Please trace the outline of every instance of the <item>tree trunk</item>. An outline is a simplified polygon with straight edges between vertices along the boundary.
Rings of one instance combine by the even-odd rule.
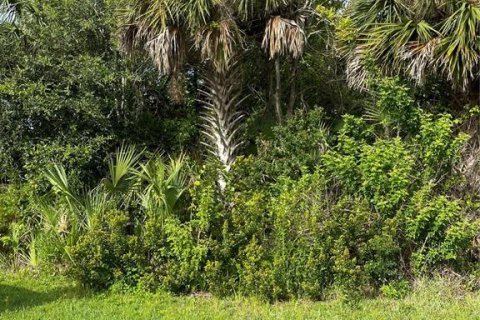
[[[280,63],[280,58],[278,55],[275,59],[275,71],[276,83],[274,101],[275,99],[275,110],[277,118],[278,123],[281,125],[283,121],[282,109],[281,102],[281,84]]]
[[[293,64],[292,76],[291,81],[291,85],[289,103],[287,112],[287,116],[289,117],[293,114],[295,105],[297,98],[297,90],[296,85],[297,85],[298,65],[298,59],[294,59]]]
[[[275,76],[274,69],[272,65],[268,59],[267,61],[268,83],[268,100],[267,98],[268,107],[275,107],[274,97],[275,95],[274,88],[275,90]]]

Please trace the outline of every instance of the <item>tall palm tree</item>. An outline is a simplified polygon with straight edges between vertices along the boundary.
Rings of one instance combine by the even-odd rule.
[[[475,91],[478,96],[478,88],[473,88],[479,79],[480,47],[480,1],[474,0],[354,0],[351,5],[348,12],[360,33],[353,52],[350,56],[349,73],[349,81],[355,85],[361,85],[363,81],[361,63],[368,58],[373,58],[386,73],[401,74],[411,77],[420,84],[431,74],[443,74],[447,80],[451,82],[453,87],[465,91]]]
[[[202,61],[209,61],[217,72],[224,72],[231,63],[232,58],[240,51],[249,47],[243,45],[247,38],[245,34],[254,34],[250,39],[264,39],[261,44],[271,61],[274,61],[275,83],[274,97],[276,114],[280,123],[282,119],[280,65],[282,56],[290,57],[296,65],[303,53],[306,41],[305,26],[306,20],[315,13],[315,4],[320,1],[289,0],[131,0],[131,5],[127,11],[123,39],[126,47],[132,49],[141,43],[149,52],[162,74],[171,74],[179,71],[189,54],[195,53],[200,56]],[[264,23],[264,28],[261,32],[256,26],[260,23]],[[295,99],[290,100],[295,104]]]
[[[237,0],[236,2],[239,12],[244,18],[267,18],[263,35],[262,46],[271,61],[274,61],[275,84],[274,97],[275,112],[279,123],[282,123],[283,115],[281,100],[282,91],[281,86],[281,57],[285,56],[290,57],[294,61],[293,66],[293,72],[295,76],[299,60],[303,54],[306,41],[305,30],[305,23],[308,17],[315,13],[314,7],[315,1],[283,0],[265,0],[261,1],[251,0]],[[295,102],[295,85],[292,89],[289,109],[292,109]]]
[[[213,0],[186,0],[182,1],[170,0],[133,0],[126,16],[126,23],[123,34],[123,41],[129,50],[143,44],[157,66],[161,74],[179,74],[189,54],[197,54],[196,60],[204,61],[215,75],[226,75],[237,47],[241,46],[243,41],[242,32],[238,26],[235,17],[236,12],[231,5],[231,1]],[[205,126],[215,126],[209,130],[205,130],[206,136],[211,139],[211,145],[218,145],[218,141],[212,132],[228,132],[235,123],[227,123],[223,121],[209,121],[211,117],[205,116]],[[206,110],[207,114],[225,114],[224,104],[213,103],[218,100],[212,99]],[[231,164],[231,155],[226,161],[224,149],[215,147],[216,155],[227,167]],[[229,96],[223,96],[223,103],[230,103]],[[225,149],[232,150],[237,148],[233,145],[225,145]],[[228,92],[217,92],[217,96]],[[212,83],[207,77],[206,82]]]
[[[123,42],[130,51],[142,44],[150,55],[158,68],[160,73],[164,75],[181,73],[183,64],[194,54],[197,60],[205,61],[212,73],[206,77],[204,125],[204,134],[209,140],[210,151],[214,152],[228,171],[233,162],[240,143],[238,134],[241,117],[237,112],[240,101],[239,96],[235,91],[236,83],[234,74],[229,70],[233,64],[233,57],[248,47],[244,45],[252,24],[265,23],[263,32],[253,31],[255,39],[262,38],[261,45],[275,65],[275,88],[274,95],[275,107],[278,123],[282,122],[283,114],[281,100],[281,57],[287,56],[296,61],[302,56],[306,40],[304,28],[306,17],[312,13],[314,1],[286,0],[131,0],[125,19],[126,23],[123,32]],[[291,103],[291,110],[295,101],[295,86],[292,86]]]

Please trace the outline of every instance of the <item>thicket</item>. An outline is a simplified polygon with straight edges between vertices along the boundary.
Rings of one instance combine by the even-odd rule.
[[[270,299],[285,299],[303,297],[323,299],[335,288],[350,293],[374,294],[389,286],[399,290],[415,277],[447,269],[466,275],[478,273],[475,237],[480,231],[480,222],[468,197],[457,195],[454,188],[462,183],[462,178],[453,169],[460,159],[460,152],[468,136],[455,132],[456,121],[448,114],[432,115],[414,106],[405,87],[385,79],[379,87],[380,94],[390,99],[377,99],[377,107],[395,114],[407,110],[405,125],[384,124],[349,115],[343,116],[339,131],[331,132],[324,122],[325,116],[321,109],[298,113],[283,126],[275,127],[273,138],[261,140],[259,154],[239,158],[226,177],[227,187],[224,191],[218,185],[219,164],[210,161],[201,166],[186,158],[171,160],[142,153],[132,147],[121,147],[108,162],[108,175],[92,190],[83,191],[74,188],[62,166],[56,165],[47,170],[46,176],[53,186],[52,193],[38,200],[39,223],[29,233],[28,248],[24,248],[14,234],[24,232],[25,224],[14,224],[11,236],[3,239],[13,254],[27,255],[26,260],[35,266],[64,264],[68,272],[83,283],[97,289],[106,289],[113,285],[142,287],[150,289],[162,288],[176,292],[208,291],[223,295],[235,293],[264,296]],[[2,198],[2,208],[15,213],[22,204],[14,201],[20,191],[11,188]]]
[[[128,57],[117,42],[115,13],[123,2],[107,1],[31,1],[19,23],[0,23],[0,163],[0,250],[3,266],[11,269],[30,268],[41,272],[62,271],[95,290],[138,287],[150,290],[162,289],[178,293],[206,291],[222,296],[231,294],[256,295],[273,301],[297,298],[324,299],[337,292],[353,297],[383,294],[397,297],[403,295],[415,278],[447,272],[478,283],[480,220],[478,214],[478,197],[465,171],[465,154],[472,137],[463,132],[466,122],[476,118],[476,109],[465,115],[445,107],[445,97],[454,92],[440,80],[432,93],[427,86],[419,88],[401,76],[388,76],[377,70],[374,60],[365,64],[368,90],[361,92],[350,90],[338,74],[346,66],[335,54],[325,55],[330,42],[313,36],[298,66],[293,63],[280,69],[282,86],[308,84],[301,93],[292,91],[298,109],[272,114],[272,88],[257,69],[269,70],[270,62],[262,64],[254,43],[236,72],[252,81],[244,88],[234,81],[237,75],[216,74],[203,80],[197,79],[209,66],[187,65],[180,80],[174,75],[158,75],[148,58],[140,53]],[[315,11],[326,31],[344,39],[350,37],[350,19],[338,17],[339,3],[320,2]],[[247,121],[225,101],[251,103]],[[228,119],[232,141],[221,141],[216,135],[224,129],[218,123]],[[241,157],[229,152],[224,162],[213,145],[241,150]],[[209,129],[203,139],[198,137],[202,126]],[[207,157],[202,142],[215,154]],[[341,84],[325,83],[328,77]],[[275,117],[286,120],[276,125]],[[294,78],[284,77],[295,70]]]

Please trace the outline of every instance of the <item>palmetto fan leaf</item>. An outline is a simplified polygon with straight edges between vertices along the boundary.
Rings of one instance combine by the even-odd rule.
[[[75,208],[81,204],[81,200],[72,189],[69,183],[67,175],[63,166],[58,164],[54,164],[47,168],[45,174],[46,178],[51,184],[54,190],[60,194],[67,202],[73,211],[75,211]]]
[[[107,195],[98,188],[83,194],[76,192],[69,183],[67,175],[63,166],[56,164],[47,169],[45,174],[54,189],[69,206],[60,212],[56,211],[58,209],[45,202],[40,200],[43,218],[49,225],[56,226],[57,232],[64,233],[77,233],[82,229],[86,229],[90,227],[93,220],[106,210],[108,203]]]
[[[400,22],[409,10],[409,5],[403,0],[352,0],[351,9],[354,13],[353,20],[357,26],[362,29],[366,28],[370,25],[376,23],[389,23]]]
[[[443,23],[439,31],[443,36],[440,43],[436,62],[443,70],[447,75],[449,80],[464,88],[468,87],[469,80],[477,76],[478,68],[480,61],[480,1],[458,1],[459,5]]]
[[[169,0],[159,0],[155,1],[147,0],[134,0],[123,14],[124,16],[125,23],[122,34],[123,44],[130,50],[153,35],[160,33],[165,30],[167,26],[171,24],[175,19],[178,14],[178,7],[173,5],[173,1]]]
[[[452,82],[453,86],[466,90],[479,77],[478,72],[480,60],[480,2],[475,0],[356,0],[350,9],[354,21],[364,22],[362,33],[357,42],[357,46],[350,56],[349,68],[347,72],[350,84],[359,86],[364,73],[361,69],[361,61],[372,57],[386,73],[408,75],[419,83],[423,82],[427,75],[442,73]],[[393,3],[398,8],[404,7],[409,9],[402,9],[401,19],[394,18],[397,14],[392,14]],[[373,4],[384,4],[379,6]]]
[[[137,152],[135,146],[130,146],[122,145],[115,153],[114,157],[109,158],[108,163],[108,177],[103,180],[103,184],[106,190],[113,194],[117,193],[121,193],[123,194],[129,191],[132,180],[132,173],[135,169],[136,165],[142,154],[141,152]]]
[[[205,24],[209,21],[212,14],[213,8],[217,5],[221,4],[221,1],[217,0],[184,0],[181,6],[182,15],[186,22],[188,27],[191,31],[195,31],[198,27]]]
[[[142,205],[149,214],[164,218],[172,213],[176,204],[186,190],[187,182],[187,176],[184,171],[184,164],[185,162],[183,154],[178,159],[170,159],[169,163],[165,162],[161,157],[155,158],[146,163],[141,165],[141,169],[137,172],[138,184],[142,187],[139,196]]]
[[[87,228],[90,229],[94,228],[98,222],[102,214],[108,209],[110,204],[108,196],[102,189],[97,187],[86,193],[84,201],[84,207],[86,219],[85,223]]]
[[[383,24],[376,27],[367,36],[369,40],[362,49],[365,56],[369,55],[382,65],[389,65],[392,73],[398,73],[405,71],[415,80],[420,83],[424,80],[426,69],[432,66],[434,53],[438,44],[438,34],[434,28],[424,21],[417,23],[411,20],[407,20],[401,23],[389,24]]]

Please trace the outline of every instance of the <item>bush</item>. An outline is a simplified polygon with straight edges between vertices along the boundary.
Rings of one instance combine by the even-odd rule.
[[[306,143],[307,137],[318,126],[319,110],[313,110],[312,114],[292,118],[286,127],[275,129],[279,134],[269,142],[274,159],[282,159],[282,163],[267,165],[272,159],[265,153],[238,159],[226,176],[227,188],[221,192],[217,182],[221,168],[217,162],[209,162],[195,172],[195,180],[186,198],[191,200],[190,209],[178,207],[167,215],[158,215],[146,210],[143,221],[128,220],[126,213],[114,211],[107,215],[101,227],[85,234],[74,248],[72,258],[81,261],[82,268],[74,266],[77,278],[89,285],[102,288],[119,281],[133,285],[138,283],[150,289],[161,288],[175,292],[209,291],[221,295],[236,293],[263,297],[272,300],[299,298],[324,299],[335,287],[350,297],[382,293],[387,296],[398,297],[405,293],[405,283],[413,277],[445,266],[460,271],[466,271],[473,260],[466,254],[471,248],[471,239],[479,232],[477,220],[462,210],[463,201],[441,193],[447,189],[440,186],[448,181],[440,176],[455,177],[451,169],[456,160],[464,136],[455,134],[448,116],[435,117],[425,114],[420,117],[419,133],[408,137],[375,137],[375,129],[360,117],[345,116],[342,126],[328,148],[312,155]],[[136,234],[126,234],[122,226],[135,223]],[[326,143],[324,130],[315,137]]]
[[[97,289],[140,286],[152,290],[159,288],[178,293],[207,291],[220,295],[238,294],[258,296],[272,301],[299,298],[324,299],[333,292],[339,292],[351,298],[380,294],[395,298],[405,295],[413,278],[447,268],[459,273],[474,273],[478,255],[474,240],[480,232],[480,222],[468,201],[448,192],[450,183],[458,178],[453,169],[466,136],[454,132],[454,122],[450,116],[421,113],[407,135],[379,135],[376,126],[359,117],[345,116],[338,131],[329,136],[320,124],[321,110],[314,110],[310,113],[291,118],[286,126],[273,129],[278,134],[265,143],[270,147],[247,157],[240,157],[227,173],[217,161],[207,161],[202,167],[193,165],[187,175],[182,160],[165,163],[160,156],[138,162],[140,157],[123,148],[110,164],[110,175],[96,188],[84,194],[71,190],[65,173],[57,166],[57,171],[49,171],[49,178],[55,185],[54,200],[43,215],[45,229],[39,231],[38,244],[42,255],[49,255],[41,248],[51,248],[50,254],[69,266],[70,274],[87,286]],[[308,137],[313,137],[322,147],[313,152],[308,146]],[[226,188],[221,190],[217,184],[220,173],[225,177]],[[122,164],[122,156],[131,155],[133,160]],[[19,206],[6,197],[9,208]],[[61,218],[66,213],[66,224]]]
[[[273,138],[258,141],[259,164],[263,169],[266,176],[274,180],[280,176],[286,176],[297,179],[304,173],[313,172],[316,167],[321,156],[328,148],[329,143],[328,129],[325,122],[326,118],[325,114],[322,109],[316,108],[309,112],[298,112],[288,120],[285,126],[278,126],[273,129]]]
[[[0,185],[0,255],[8,256],[16,267],[28,263],[25,259],[32,241],[32,237],[31,230],[35,228],[38,224],[38,212],[35,201],[35,187],[33,183],[27,183],[20,186],[12,185]]]
[[[77,243],[68,249],[73,263],[69,271],[71,275],[82,283],[91,288],[99,290],[108,288],[115,283],[123,283],[129,286],[135,286],[138,281],[141,269],[145,264],[138,236],[130,231],[130,227],[131,221],[129,215],[124,212],[116,210],[112,210],[105,213],[102,217],[97,228],[93,229],[81,236]]]

